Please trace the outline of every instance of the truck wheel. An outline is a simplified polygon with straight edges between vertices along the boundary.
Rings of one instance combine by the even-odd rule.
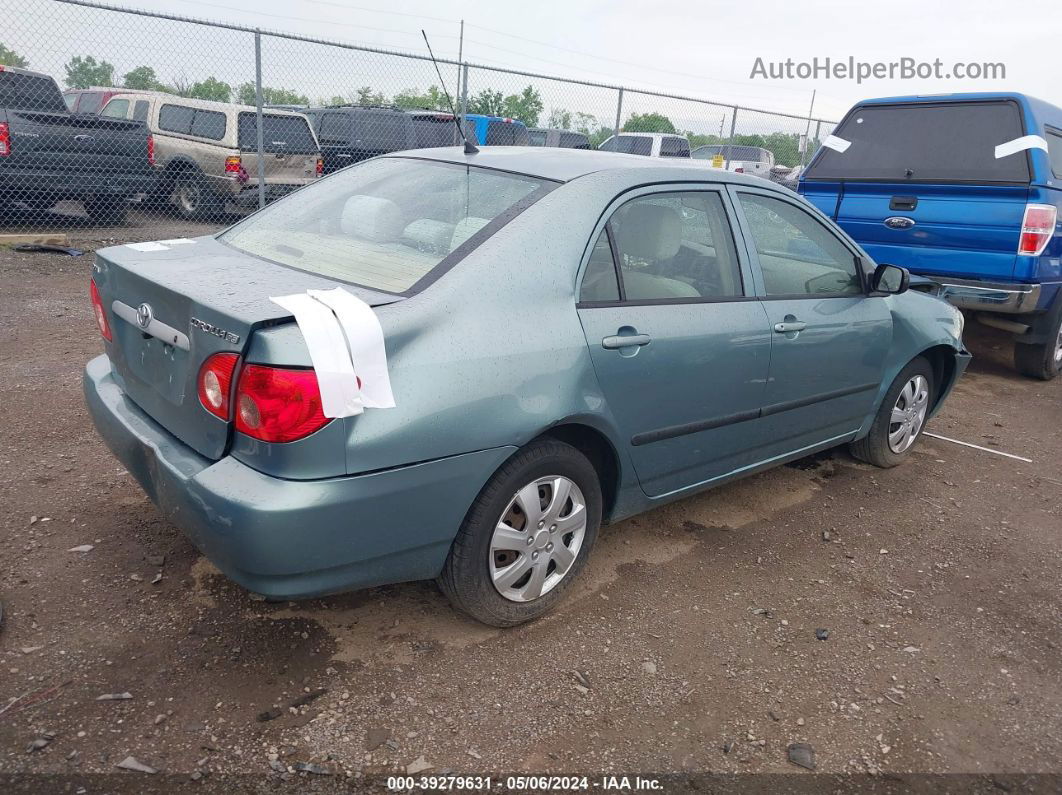
[[[537,618],[554,607],[584,566],[600,525],[602,497],[597,472],[589,460],[574,447],[554,439],[543,439],[517,452],[494,474],[471,507],[455,539],[438,583],[455,607],[482,622],[496,627],[509,627]]]
[[[126,217],[127,205],[126,196],[99,195],[86,197],[83,202],[87,214],[91,220],[97,223],[108,225],[117,225],[124,224]]]
[[[174,181],[173,202],[179,216],[187,220],[205,221],[210,220],[221,214],[223,207],[223,200],[209,185],[205,177],[197,171],[183,171],[178,173]]]
[[[1016,368],[1023,375],[1046,381],[1053,380],[1062,370],[1062,312],[1056,312],[1053,327],[1048,331],[1049,337],[1044,343],[1033,344],[1015,343],[1014,352],[1014,360]]]
[[[850,450],[854,457],[882,468],[894,467],[906,459],[921,434],[931,406],[934,388],[932,367],[926,359],[920,356],[912,360],[896,378],[885,395],[867,437],[851,443]]]

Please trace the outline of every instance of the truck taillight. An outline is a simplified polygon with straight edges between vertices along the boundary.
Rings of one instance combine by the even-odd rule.
[[[155,153],[155,144],[153,135],[149,133],[147,137],[147,157],[149,165],[153,166],[156,164]]]
[[[231,174],[239,174],[242,169],[242,163],[241,156],[237,155],[235,156],[227,156],[225,162],[225,172]]]
[[[93,280],[90,280],[90,297],[93,308],[94,315],[101,335],[108,341],[112,341],[112,334],[107,317],[97,286]]]
[[[323,158],[318,157],[316,161],[316,175],[319,177],[323,175],[324,167],[324,163]]]
[[[11,154],[10,128],[8,122],[0,122],[0,157],[5,157]]]
[[[236,428],[239,432],[263,441],[277,443],[291,442],[306,437],[332,421],[323,415],[321,397],[315,371],[311,369],[292,369],[246,364],[241,371],[236,390],[235,418]]]
[[[735,174],[736,173],[744,173],[744,168],[740,166],[734,169]]]
[[[1057,218],[1057,209],[1055,205],[1027,204],[1024,214],[1018,250],[1018,255],[1040,256],[1054,234]]]
[[[232,378],[239,359],[238,353],[216,353],[206,359],[200,369],[197,381],[197,390],[200,402],[207,411],[227,421],[231,418],[230,401]]]

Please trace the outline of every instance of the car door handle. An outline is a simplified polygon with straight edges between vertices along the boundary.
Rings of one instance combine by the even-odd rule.
[[[651,337],[646,334],[637,334],[633,335],[618,335],[608,336],[602,339],[601,343],[603,348],[612,350],[636,346],[643,346],[651,343]]]
[[[802,331],[808,326],[805,322],[797,321],[788,321],[786,322],[780,322],[774,325],[774,331],[778,333],[790,333]]]

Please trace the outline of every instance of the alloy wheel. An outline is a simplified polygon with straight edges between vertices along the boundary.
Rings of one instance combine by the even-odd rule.
[[[571,570],[578,556],[584,540],[587,526],[587,509],[583,493],[573,481],[563,476],[551,475],[528,483],[513,496],[497,523],[491,539],[489,554],[490,575],[493,585],[501,596],[516,603],[533,601],[555,588]]]
[[[912,377],[902,389],[892,410],[888,435],[888,443],[892,452],[899,454],[907,451],[913,444],[922,429],[928,410],[929,387],[927,379],[920,374]]]

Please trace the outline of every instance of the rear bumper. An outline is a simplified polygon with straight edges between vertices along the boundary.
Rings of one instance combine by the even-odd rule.
[[[68,173],[31,170],[8,171],[0,169],[0,196],[12,201],[17,201],[24,197],[36,197],[47,196],[59,199],[79,198],[90,195],[132,196],[150,191],[154,185],[155,177],[151,172],[135,173],[108,173],[104,170],[93,173]]]
[[[232,194],[229,199],[237,208],[246,209],[257,209],[259,200],[259,187],[253,181]],[[301,184],[265,184],[265,203],[270,203],[287,195],[304,186]]]
[[[230,578],[250,590],[274,598],[303,598],[396,582],[432,578],[439,573],[461,522],[483,484],[514,448],[496,448],[370,474],[311,481],[282,480],[259,472],[229,456],[213,462],[192,451],[132,403],[113,379],[109,359],[104,355],[87,363],[83,383],[86,402],[98,432],[112,452],[130,472],[166,518],[182,529],[203,554]]]
[[[957,279],[949,277],[931,277],[941,285],[939,296],[961,309],[1014,314],[1027,313],[1036,310],[1040,297],[1042,287],[1038,284],[1012,283]]]

